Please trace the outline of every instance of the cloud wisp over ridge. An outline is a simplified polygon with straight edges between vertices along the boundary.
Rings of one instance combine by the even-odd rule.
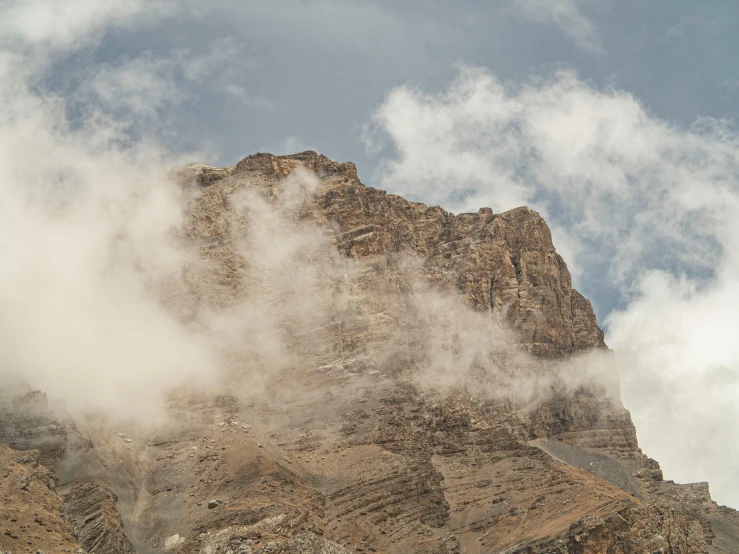
[[[66,399],[72,410],[82,407],[102,408],[147,420],[154,415],[165,389],[192,381],[206,384],[217,358],[198,335],[162,309],[154,293],[159,284],[174,277],[190,259],[177,236],[182,224],[183,191],[167,174],[185,160],[162,145],[143,123],[177,92],[161,87],[144,87],[145,94],[137,98],[127,95],[126,118],[119,118],[102,93],[91,99],[91,94],[74,122],[67,114],[71,99],[57,95],[42,86],[48,65],[58,56],[95,44],[100,34],[112,26],[121,27],[169,14],[164,1],[145,7],[141,2],[100,4],[78,0],[62,5],[41,1],[9,4],[6,40],[0,41],[0,159],[5,170],[0,189],[2,197],[0,235],[0,301],[4,307],[0,323],[0,339],[3,345],[2,374],[21,372],[35,387],[42,384],[55,395]],[[141,84],[158,82],[157,67],[146,55],[121,68],[103,68],[82,83]],[[41,17],[34,19],[36,13],[57,14],[53,23]]]
[[[587,293],[604,277],[616,284],[613,292],[618,298],[605,317],[609,344],[620,356],[624,402],[631,409],[644,450],[662,461],[668,476],[683,481],[710,480],[717,500],[739,505],[739,486],[731,462],[739,453],[735,422],[739,413],[732,399],[739,395],[739,359],[732,331],[739,323],[736,306],[739,296],[737,241],[739,229],[735,216],[739,207],[739,132],[726,120],[698,119],[691,128],[679,128],[650,114],[633,95],[617,89],[598,89],[567,70],[517,83],[499,81],[489,70],[466,67],[445,92],[431,96],[405,85],[391,92],[375,113],[369,140],[376,149],[386,144],[391,150],[378,178],[383,187],[459,211],[472,211],[486,204],[499,212],[525,203],[541,212],[552,227],[555,242]]]

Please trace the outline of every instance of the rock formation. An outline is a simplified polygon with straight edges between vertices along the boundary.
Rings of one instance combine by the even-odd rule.
[[[98,424],[57,420],[39,394],[17,394],[3,401],[0,440],[15,449],[38,449],[43,463],[56,472],[58,496],[46,472],[15,460],[0,483],[42,506],[67,552],[81,545],[90,552],[295,553],[338,554],[346,552],[560,554],[739,553],[739,515],[712,502],[706,484],[680,485],[664,480],[658,464],[641,453],[629,414],[619,403],[617,377],[608,368],[609,354],[589,301],[573,289],[565,261],[557,254],[546,222],[528,207],[497,214],[486,208],[472,214],[453,214],[362,185],[352,163],[339,164],[311,151],[291,156],[253,155],[228,168],[192,165],[176,175],[189,199],[182,239],[195,254],[180,282],[161,285],[162,303],[184,321],[210,329],[224,343],[223,391],[173,392],[167,407],[172,422],[150,433],[124,435]],[[0,548],[16,553],[45,546],[28,532],[31,522],[0,535]],[[14,484],[22,473],[31,481],[27,490]],[[4,449],[8,461],[26,454]]]
[[[0,444],[0,552],[34,552],[38,549],[48,552],[74,552],[80,546],[67,528],[66,523],[61,515],[62,500],[55,491],[54,482],[51,472],[39,463],[39,451],[18,451]]]
[[[112,552],[126,554],[134,552],[133,546],[127,538],[123,529],[123,523],[116,507],[118,497],[106,487],[92,483],[86,483],[77,486],[63,496],[64,503],[62,509],[62,515],[71,526],[72,533],[88,553],[105,553]]]

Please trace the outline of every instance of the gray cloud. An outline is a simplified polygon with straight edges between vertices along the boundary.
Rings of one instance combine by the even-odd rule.
[[[390,9],[386,9],[380,4],[359,0],[338,1],[334,0],[276,0],[272,2],[251,2],[245,3],[225,1],[217,2],[209,8],[218,14],[229,13],[250,25],[250,29],[259,36],[279,41],[311,41],[314,45],[321,44],[332,51],[338,44],[343,49],[351,49],[367,54],[395,49],[404,42],[404,24]]]

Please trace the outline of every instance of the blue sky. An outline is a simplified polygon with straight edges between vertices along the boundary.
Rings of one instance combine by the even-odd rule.
[[[313,148],[338,161],[355,161],[362,182],[458,212],[489,205],[497,212],[527,203],[546,217],[578,288],[592,300],[610,345],[619,355],[624,403],[632,411],[644,450],[661,461],[668,477],[683,481],[710,480],[715,498],[739,507],[739,479],[730,461],[739,457],[736,398],[739,393],[739,271],[737,210],[739,206],[739,136],[734,121],[739,111],[738,4],[727,0],[500,0],[492,1],[230,0],[67,0],[6,0],[0,4],[0,151],[7,173],[5,186],[18,190],[96,178],[141,181],[148,172],[188,160],[227,166],[258,150],[282,154]]]

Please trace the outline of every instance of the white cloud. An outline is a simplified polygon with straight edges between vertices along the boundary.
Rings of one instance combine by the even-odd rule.
[[[52,0],[4,0],[2,8],[2,18],[0,22],[0,44],[7,49],[11,44],[15,47],[42,47],[52,49],[74,48],[96,36],[108,27],[123,27],[135,22],[151,21],[173,13],[176,8],[176,0],[70,0],[63,2]]]
[[[73,2],[62,3],[37,1],[4,3],[0,47],[0,163],[3,167],[0,214],[0,340],[3,352],[0,375],[20,371],[31,384],[67,400],[73,413],[93,407],[147,421],[156,413],[165,390],[189,382],[208,383],[219,360],[205,340],[162,307],[155,289],[177,277],[190,258],[177,239],[182,223],[183,190],[168,177],[168,172],[183,161],[142,132],[136,139],[127,133],[134,121],[146,118],[167,102],[176,102],[178,92],[169,89],[169,63],[145,55],[116,67],[102,66],[81,84],[90,100],[73,122],[67,116],[70,103],[43,87],[45,65],[56,56],[90,44],[109,25],[123,25],[159,9],[162,3]],[[126,111],[126,117],[118,118],[118,110]]]
[[[103,34],[114,27],[139,27],[176,11],[176,1],[91,2],[78,0],[62,3],[41,0],[17,1],[4,2],[0,24],[0,159],[5,177],[0,181],[0,247],[0,340],[4,354],[0,360],[0,378],[19,371],[29,383],[67,401],[73,414],[91,409],[148,422],[160,412],[162,396],[171,389],[193,383],[203,386],[214,382],[222,366],[221,349],[206,332],[180,320],[166,299],[184,296],[181,274],[194,260],[181,241],[186,192],[168,174],[186,158],[171,152],[159,141],[176,106],[193,101],[202,89],[233,96],[233,87],[243,87],[242,45],[230,40],[219,39],[204,53],[178,49],[159,57],[147,51],[107,63],[73,66],[74,74],[67,74],[64,97],[48,89],[44,79],[56,61],[95,47]]]
[[[95,75],[83,83],[78,92],[81,103],[89,105],[92,101],[93,105],[101,104],[107,111],[120,112],[130,112],[134,117],[157,121],[159,112],[166,107],[177,105],[187,100],[188,96],[178,82],[175,73],[176,67],[173,60],[164,58],[156,58],[146,53],[138,57],[117,65],[108,64],[101,66]]]
[[[0,162],[5,170],[0,190],[3,200],[0,210],[0,302],[0,340],[3,352],[0,374],[20,370],[33,385],[65,398],[73,411],[92,406],[147,421],[160,405],[160,395],[169,387],[194,380],[205,382],[216,360],[200,338],[161,308],[151,288],[177,274],[188,258],[175,239],[183,217],[179,209],[181,190],[168,179],[165,171],[180,161],[149,140],[132,143],[120,134],[118,123],[94,115],[79,129],[71,130],[61,101],[28,91],[19,95],[2,95],[0,113]]]
[[[386,163],[380,178],[384,187],[460,210],[474,210],[485,203],[497,211],[532,203],[554,222],[561,221],[571,235],[607,246],[612,259],[613,278],[626,282],[643,263],[707,271],[714,267],[720,254],[715,229],[728,215],[721,198],[735,187],[735,133],[718,121],[700,120],[692,130],[682,131],[650,116],[633,96],[618,90],[598,91],[568,71],[522,83],[502,83],[485,70],[466,68],[443,95],[426,95],[404,86],[392,92],[374,115],[374,126],[369,138],[377,144],[388,137],[397,154]]]
[[[601,3],[599,0],[511,0],[515,8],[522,12],[526,17],[539,22],[552,24],[562,29],[580,48],[595,52],[601,52],[603,47],[597,27],[582,11],[582,5]]]
[[[619,286],[625,309],[607,319],[610,345],[623,354],[623,395],[636,420],[643,448],[650,454],[659,452],[668,476],[713,482],[715,498],[739,506],[739,484],[733,478],[734,444],[739,444],[739,431],[734,424],[739,412],[729,401],[739,395],[739,359],[732,336],[739,325],[739,223],[735,216],[739,207],[739,133],[726,122],[701,118],[689,129],[678,128],[649,114],[636,98],[622,90],[599,90],[566,71],[520,83],[503,83],[485,70],[466,68],[444,94],[427,95],[406,86],[392,91],[374,115],[373,146],[391,144],[393,151],[379,178],[384,187],[460,211],[491,205],[497,212],[527,203],[547,217],[556,237],[568,237],[568,261],[590,281],[608,279]],[[707,461],[700,453],[724,451]]]
[[[243,50],[243,45],[232,39],[220,39],[212,43],[207,51],[200,53],[187,49],[176,49],[158,57],[146,50],[134,57],[87,67],[74,76],[79,85],[64,99],[78,111],[88,113],[97,110],[113,115],[133,133],[145,131],[165,135],[171,121],[181,115],[182,105],[192,105],[204,94],[222,95],[250,108],[263,109],[271,107],[271,103],[266,99],[249,94],[244,82],[248,76],[249,61]]]
[[[736,423],[739,419],[739,408],[736,401],[739,391],[739,349],[736,344],[739,333],[739,280],[734,272],[722,268],[716,280],[703,290],[696,290],[694,284],[660,272],[648,273],[640,280],[638,298],[623,311],[612,313],[608,318],[610,344],[617,351],[620,362],[624,400],[631,408],[641,443],[650,455],[661,461],[668,477],[678,481],[709,480],[714,498],[734,506],[739,505],[739,478],[735,470],[735,461],[739,456],[739,438]]]
[[[422,195],[428,202],[453,204],[457,207],[471,203],[457,200],[466,194],[484,194],[479,187],[485,183],[496,183],[496,205],[518,205],[528,202],[531,190],[517,181],[513,165],[506,162],[517,157],[519,145],[510,140],[513,130],[509,128],[518,109],[516,102],[510,99],[501,83],[490,75],[467,68],[445,94],[437,96],[425,95],[408,87],[403,87],[392,92],[374,115],[375,124],[392,138],[398,157],[387,164],[383,186],[415,196]],[[369,140],[374,141],[380,137],[369,135]]]

